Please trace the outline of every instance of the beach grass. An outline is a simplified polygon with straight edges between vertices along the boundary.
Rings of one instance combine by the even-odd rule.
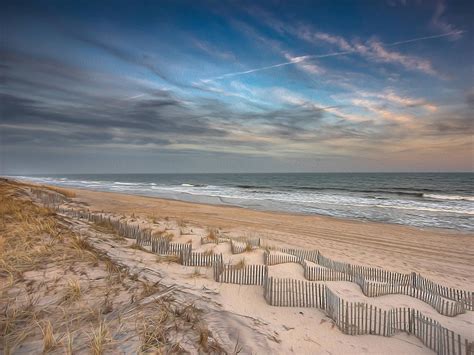
[[[190,337],[196,339],[195,348],[200,348],[197,324],[201,321],[196,310],[192,316],[178,310],[187,308],[172,298],[162,299],[157,303],[143,302],[161,291],[160,283],[146,280],[138,273],[130,273],[125,261],[116,260],[97,248],[95,244],[108,237],[111,243],[115,241],[113,231],[107,225],[93,226],[85,223],[79,233],[51,209],[37,205],[28,197],[29,185],[1,180],[0,188],[0,352],[8,355],[16,352],[21,345],[24,352],[33,351],[40,343],[43,352],[63,352],[69,354],[86,350],[93,354],[113,353],[123,348],[152,349],[168,353],[172,349],[181,349],[178,341],[173,340],[184,336],[178,334],[191,333]],[[133,320],[145,316],[156,321],[146,323],[141,327],[136,327]],[[131,337],[118,341],[111,341],[124,332],[129,333]],[[176,261],[177,256],[163,256],[161,261]],[[137,252],[143,252],[142,248],[136,248]],[[102,318],[107,314],[107,322]],[[100,235],[97,239],[90,239]]]

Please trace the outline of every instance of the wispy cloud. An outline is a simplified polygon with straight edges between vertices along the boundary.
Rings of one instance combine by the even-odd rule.
[[[192,41],[196,48],[197,48],[201,50],[211,56],[216,57],[223,60],[235,60],[236,58],[234,54],[230,51],[226,51],[222,50],[210,43],[202,40],[196,39]]]
[[[446,8],[444,1],[438,1],[436,5],[434,14],[431,21],[431,25],[434,30],[444,33],[453,33],[450,37],[451,39],[456,40],[460,38],[463,31],[457,29],[454,25],[447,22],[444,15]]]
[[[389,51],[379,40],[370,40],[364,45],[356,45],[356,52],[376,62],[380,62],[398,64],[404,67],[405,69],[422,72],[431,75],[438,75],[437,71],[432,66],[431,62],[428,60],[420,58],[414,56],[406,55],[396,51]]]
[[[342,37],[319,32],[314,34],[311,40],[320,40],[337,46],[340,51],[323,54],[312,54],[297,56],[293,56],[286,52],[282,53],[288,61],[266,66],[254,68],[248,70],[229,73],[206,79],[201,79],[204,83],[213,80],[219,80],[231,77],[243,75],[291,65],[296,65],[306,72],[313,74],[320,74],[324,72],[324,68],[308,62],[311,60],[357,54],[369,60],[380,63],[390,63],[403,66],[406,70],[418,71],[430,75],[443,77],[433,67],[429,60],[416,57],[388,49],[387,47],[393,47],[413,42],[436,39],[444,37],[455,36],[463,32],[461,31],[454,31],[438,35],[414,38],[385,44],[375,39],[371,39],[364,43],[358,42],[350,43]],[[306,33],[301,35],[307,39],[311,37]]]

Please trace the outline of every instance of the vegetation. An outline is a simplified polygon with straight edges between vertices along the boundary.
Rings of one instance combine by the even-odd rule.
[[[99,241],[107,241],[125,249],[114,237],[115,233],[107,223],[96,225],[82,224],[81,233],[50,209],[36,205],[29,196],[30,186],[3,180],[0,183],[0,353],[11,354],[20,348],[25,353],[37,351],[61,353],[89,352],[94,354],[113,353],[123,353],[125,349],[135,349],[134,352],[183,352],[182,342],[193,345],[200,352],[214,351],[218,346],[210,333],[202,330],[205,326],[195,306],[183,305],[170,297],[159,297],[164,288],[158,283],[151,282],[138,273],[130,274],[127,266],[109,257],[95,247]],[[176,256],[159,257],[161,261],[176,261]],[[52,189],[68,198],[74,195]],[[90,235],[100,235],[100,239],[92,240]],[[88,233],[82,233],[85,229],[90,228]],[[136,252],[143,252],[139,247]]]

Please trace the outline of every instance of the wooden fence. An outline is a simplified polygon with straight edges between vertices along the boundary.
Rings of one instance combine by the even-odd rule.
[[[222,254],[217,254],[199,253],[193,252],[189,253],[184,251],[180,253],[180,263],[185,266],[212,266],[215,264],[223,264],[223,258]]]
[[[352,281],[352,275],[334,270],[318,266],[310,266],[305,260],[302,264],[304,269],[304,276],[307,280],[314,281]]]
[[[469,292],[469,291],[446,287],[438,284],[430,280],[425,278],[419,274],[415,274],[414,281],[414,286],[418,289],[424,290],[452,300],[462,301],[467,309],[474,310],[474,292]]]
[[[276,248],[273,250],[280,251],[278,252],[289,254],[297,257],[311,262],[318,263],[319,251],[317,250],[291,249],[293,248]]]
[[[68,201],[66,197],[59,193],[51,191],[46,191],[38,189],[30,188],[31,193],[46,206],[56,208],[60,205]]]
[[[268,267],[264,265],[252,265],[242,266],[228,265],[221,263],[215,263],[214,266],[214,277],[215,281],[225,283],[230,283],[244,285],[263,285],[264,281],[268,274]]]
[[[242,267],[224,264],[222,254],[216,255],[192,252],[191,244],[172,243],[168,238],[156,236],[148,229],[140,228],[139,224],[132,224],[107,214],[59,208],[60,211],[77,218],[82,218],[96,222],[108,222],[122,236],[134,239],[141,245],[150,245],[153,252],[179,255],[182,264],[188,266],[213,266],[214,279],[219,282],[247,285],[262,285],[265,301],[272,306],[304,307],[313,307],[321,309],[329,316],[343,333],[352,335],[367,334],[390,336],[401,331],[414,335],[429,348],[441,355],[474,355],[474,344],[464,337],[442,326],[436,321],[411,308],[397,308],[386,310],[365,303],[344,301],[326,285],[312,281],[289,279],[281,279],[268,276],[268,266],[286,262],[294,262],[302,265],[306,279],[319,281],[338,280],[357,282],[365,296],[372,297],[388,294],[404,294],[420,299],[434,307],[438,312],[444,315],[453,316],[474,308],[474,293],[468,291],[442,286],[416,273],[402,274],[381,269],[361,266],[335,261],[322,255],[316,250],[308,250],[273,248],[285,254],[278,254],[267,251],[263,254],[265,265],[250,265]],[[242,252],[250,248],[261,247],[261,239],[254,239],[237,238],[230,241],[233,252]],[[47,194],[34,193],[45,203],[59,203],[61,198],[51,197]],[[308,260],[319,265],[309,265]]]
[[[285,263],[299,263],[303,262],[303,259],[299,257],[292,255],[281,253],[282,254],[277,254],[273,252],[269,251],[266,250],[263,255],[264,263],[266,265],[273,265]]]
[[[306,250],[286,248],[274,248],[283,254],[276,254],[268,251],[264,252],[264,261],[266,265],[273,265],[284,262],[293,262],[301,264],[304,269],[304,276],[311,281],[333,281],[340,280],[356,282],[366,296],[373,297],[389,294],[402,294],[412,296],[429,304],[441,314],[449,316],[454,316],[474,309],[474,292],[445,287],[425,278],[417,273],[404,274],[385,270],[335,261],[320,254],[318,250]],[[160,237],[155,237],[150,229],[142,228],[137,224],[131,224],[103,213],[94,213],[72,209],[58,208],[61,212],[67,213],[77,218],[83,218],[98,223],[107,222],[122,236],[136,240],[138,245],[151,246],[152,252],[163,254],[170,254],[179,255],[181,250],[190,250],[190,246],[184,244],[172,243]],[[248,249],[257,247],[262,244],[261,239],[257,238],[235,238],[230,240],[232,253],[241,253]],[[61,196],[58,194],[48,193],[38,190],[35,194],[50,202],[49,196]],[[315,262],[320,266],[310,266],[305,261]]]
[[[208,238],[210,237],[201,237],[201,244],[210,244],[210,243],[214,244],[218,244],[228,242],[230,241],[230,238],[222,237]]]
[[[325,293],[326,286],[324,284],[292,279],[282,279],[271,277],[267,277],[263,285],[264,287],[264,297],[268,304],[275,306],[298,307],[314,307],[324,309],[326,300]]]
[[[349,302],[344,300],[323,284],[306,281],[290,279],[279,279],[272,277],[267,277],[264,283],[264,297],[268,304],[275,306],[302,307],[313,307],[322,309],[342,332],[349,335],[356,335],[369,334],[389,337],[401,331],[415,335],[426,346],[439,354],[446,355],[474,355],[474,344],[464,337],[442,326],[436,321],[424,315],[417,310],[409,308],[395,308],[387,310],[361,302]]]
[[[259,248],[261,244],[261,239],[259,238],[248,238],[240,237],[238,238],[234,238],[230,239],[231,251],[234,254],[238,254],[242,253],[246,251],[250,251],[254,249]]]

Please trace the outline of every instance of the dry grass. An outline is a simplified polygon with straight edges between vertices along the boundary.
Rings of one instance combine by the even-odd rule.
[[[73,350],[74,338],[70,331],[68,330],[65,336],[65,340],[66,342],[65,347],[65,351],[67,355],[71,355],[73,354]]]
[[[100,321],[98,327],[92,330],[90,346],[91,353],[94,355],[99,355],[103,354],[105,349],[105,345],[110,342],[109,333],[107,326],[104,321]]]
[[[104,220],[100,221],[94,222],[94,225],[99,231],[107,233],[116,233],[115,229],[110,221],[106,220]]]
[[[147,297],[156,293],[160,290],[159,283],[160,282],[152,283],[143,282],[142,297]]]
[[[76,197],[76,193],[70,190],[58,187],[52,186],[47,186],[43,185],[42,187],[46,188],[47,189],[58,193],[66,197],[70,198],[74,198]]]
[[[52,349],[56,347],[58,343],[56,338],[54,334],[53,327],[50,321],[49,320],[44,322],[44,325],[39,324],[43,337],[43,352],[45,353],[52,350]]]
[[[138,250],[140,251],[147,252],[149,251],[147,249],[143,247],[138,244],[134,244],[128,247],[131,249]]]
[[[191,275],[192,278],[197,278],[202,276],[201,271],[199,267],[195,267],[193,273]]]
[[[167,233],[163,233],[162,236],[164,238],[168,240],[168,241],[172,241],[174,237],[174,234],[169,232],[165,232]]]
[[[250,242],[247,241],[245,245],[245,249],[244,250],[245,252],[249,252],[253,250],[253,247]]]
[[[219,230],[215,228],[208,228],[207,235],[206,237],[210,240],[218,240],[219,234]]]
[[[144,306],[137,302],[159,291],[159,285],[148,281],[143,283],[144,275],[130,275],[126,266],[121,266],[94,248],[99,239],[95,235],[114,242],[112,235],[101,234],[100,228],[108,229],[106,224],[93,229],[84,224],[81,228],[90,228],[87,232],[88,237],[80,236],[69,230],[71,224],[48,208],[41,207],[28,200],[30,186],[2,181],[0,183],[0,353],[10,354],[20,350],[25,353],[37,351],[68,353],[89,351],[94,354],[117,353],[134,346],[141,346],[141,351],[157,351],[165,353],[184,351],[176,339],[194,339],[196,349],[205,349],[198,344],[199,332],[197,325],[200,321],[199,311],[193,306],[182,307],[174,303],[172,298],[161,299],[159,304]],[[175,262],[179,260],[178,255],[158,256],[157,261]],[[146,314],[146,318],[141,327],[135,327],[135,321],[142,314]],[[208,336],[207,346],[212,349],[213,340]],[[107,313],[107,324],[100,318]],[[116,241],[116,247],[126,248]],[[121,339],[112,343],[111,339]],[[125,315],[122,310],[129,310]]]
[[[63,301],[66,302],[72,302],[76,301],[80,299],[82,295],[81,288],[79,281],[77,280],[70,279],[67,284],[65,288],[65,293],[63,297]]]
[[[170,263],[177,263],[181,260],[180,259],[179,255],[173,255],[169,254],[171,255],[158,255],[156,259],[159,263],[165,262]]]
[[[140,323],[137,324],[138,331],[141,335],[141,346],[140,351],[145,352],[155,351],[159,350],[163,347],[166,342],[166,337],[165,324],[169,317],[169,313],[163,308],[153,317],[146,317],[142,318]]]
[[[246,264],[246,262],[245,258],[241,258],[237,264],[235,264],[235,268],[240,269],[241,269],[245,268]]]
[[[208,249],[203,252],[204,255],[206,256],[210,256],[214,255],[214,249],[212,248],[210,249]]]

